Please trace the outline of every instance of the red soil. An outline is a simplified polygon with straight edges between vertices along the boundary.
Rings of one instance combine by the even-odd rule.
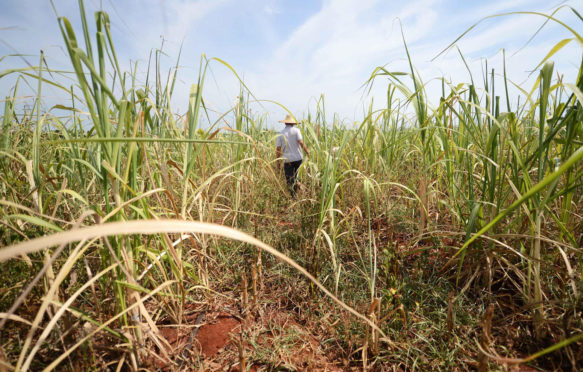
[[[165,371],[181,370],[187,372],[189,366],[196,365],[206,371],[221,370],[234,372],[240,370],[239,348],[242,346],[248,368],[252,371],[262,368],[293,368],[299,370],[326,371],[337,371],[341,370],[324,355],[317,338],[295,320],[292,315],[285,312],[270,310],[256,317],[250,314],[243,320],[224,311],[198,311],[187,305],[190,314],[183,317],[183,326],[160,326],[160,333],[171,346],[166,352],[172,361],[163,362],[162,352],[156,352],[160,357],[153,358],[150,364],[157,369]],[[293,349],[283,354],[276,353],[278,341],[289,332],[298,335],[295,341],[287,346]],[[275,357],[266,365],[253,363],[253,354],[258,350],[273,350]],[[244,337],[241,337],[242,328]]]
[[[231,335],[235,329],[240,326],[240,322],[232,316],[224,315],[217,317],[216,322],[203,325],[199,330],[196,336],[197,343],[200,348],[199,351],[206,357],[213,357],[231,341]],[[235,330],[239,331],[240,329]]]

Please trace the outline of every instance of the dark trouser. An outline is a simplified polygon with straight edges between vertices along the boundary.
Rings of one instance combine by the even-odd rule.
[[[284,163],[284,170],[287,183],[289,189],[292,197],[296,197],[295,196],[297,190],[297,186],[296,179],[299,168],[302,163],[302,159],[297,161]]]

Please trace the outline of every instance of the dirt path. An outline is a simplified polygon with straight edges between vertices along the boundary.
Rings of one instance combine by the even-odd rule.
[[[299,324],[291,313],[273,309],[249,309],[244,317],[238,315],[235,307],[221,306],[222,310],[210,310],[187,304],[183,324],[179,326],[172,325],[160,326],[160,331],[172,348],[166,350],[171,360],[156,357],[151,360],[152,367],[166,371],[186,371],[193,370],[218,371],[240,371],[242,362],[251,371],[275,369],[321,371],[342,371],[338,364],[327,357],[318,336],[313,334],[308,328]],[[161,350],[151,350],[159,356]]]

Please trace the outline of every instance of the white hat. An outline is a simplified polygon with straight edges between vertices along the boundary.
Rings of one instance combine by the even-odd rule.
[[[288,114],[285,118],[284,120],[280,120],[279,122],[287,124],[298,124],[296,120],[294,119],[292,115]]]

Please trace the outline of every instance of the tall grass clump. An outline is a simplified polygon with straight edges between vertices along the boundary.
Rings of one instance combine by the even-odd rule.
[[[583,62],[571,83],[557,73],[552,57],[571,42],[583,45],[580,34],[557,18],[559,10],[578,12],[565,6],[550,14],[527,13],[561,25],[571,33],[571,38],[560,41],[534,67],[535,83],[522,88],[519,101],[511,101],[509,86],[519,86],[503,70],[501,74],[485,65],[481,82],[470,74],[467,84],[438,79],[443,95],[434,107],[403,37],[407,71],[392,71],[386,66],[375,68],[363,87],[385,83],[387,94],[381,109],[371,103],[360,121],[351,123],[326,115],[324,95],[299,126],[312,155],[301,166],[299,196],[291,202],[274,157],[275,131],[268,129],[266,113],[252,114],[250,106],[274,104],[291,114],[283,105],[255,97],[230,65],[221,59],[202,56],[196,82],[191,87],[186,113],[174,114],[172,105],[180,59],[166,75],[161,72],[163,50],[152,51],[144,83],[138,83],[138,63],[124,72],[117,58],[108,13],[99,10],[90,23],[83,1],[79,1],[81,29],[76,31],[67,18],[57,17],[72,73],[51,70],[41,53],[38,65],[1,71],[0,76],[17,75],[14,87],[4,95],[0,140],[0,262],[0,275],[6,283],[0,295],[0,370],[156,369],[219,368],[219,363],[195,350],[196,329],[219,318],[229,311],[241,326],[223,350],[225,366],[306,369],[316,364],[288,362],[309,349],[336,368],[450,370],[460,366],[488,371],[525,363],[540,369],[575,369],[582,364],[583,194]],[[234,106],[213,116],[204,95],[206,75],[214,65],[229,70],[241,87]],[[42,89],[48,84],[67,95],[67,100],[44,110]],[[180,353],[168,330],[189,334]],[[36,90],[28,106],[20,101],[23,83]],[[268,338],[279,356],[261,354],[260,340]],[[285,324],[310,334],[298,342]]]

